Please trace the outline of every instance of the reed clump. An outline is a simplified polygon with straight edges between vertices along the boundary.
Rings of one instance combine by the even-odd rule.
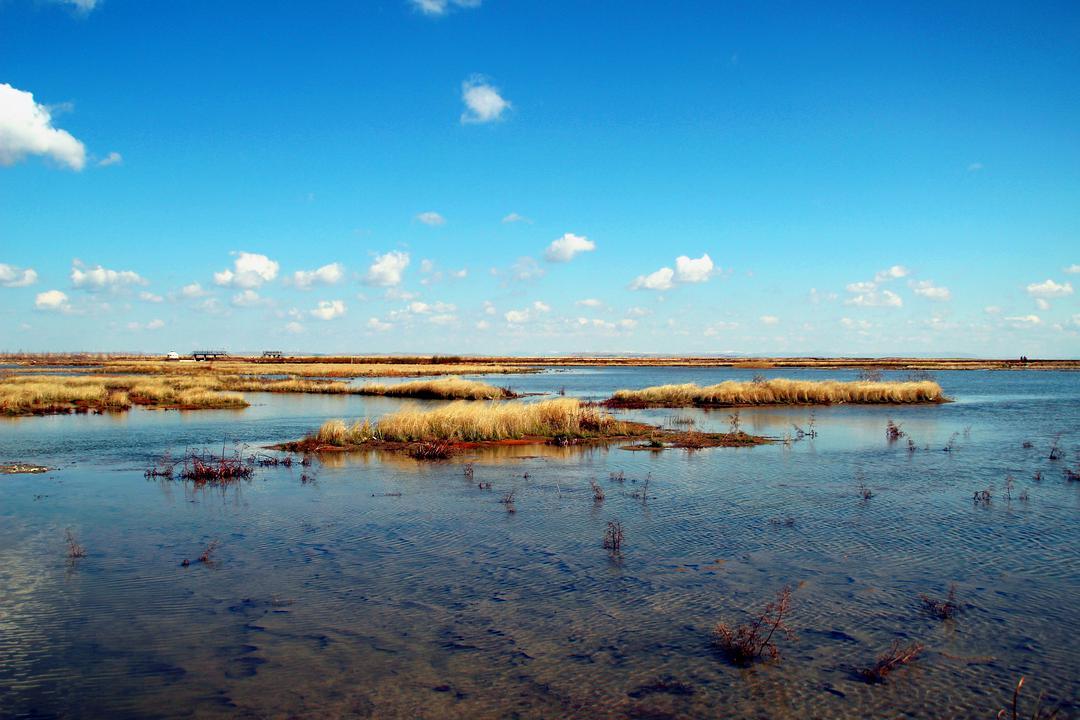
[[[84,412],[125,411],[136,405],[152,408],[198,409],[243,407],[247,405],[242,396],[233,392],[222,392],[214,378],[181,376],[152,378],[143,376],[54,376],[33,375],[4,378],[0,383],[0,414],[17,416],[24,415]]]
[[[420,442],[425,441],[470,442],[500,441],[536,437],[547,438],[561,436],[580,438],[630,435],[635,433],[637,426],[615,420],[611,415],[573,399],[557,399],[533,403],[493,402],[482,404],[465,401],[457,401],[442,407],[429,410],[407,408],[385,416],[374,422],[365,419],[350,426],[341,420],[330,420],[323,424],[314,437],[317,442],[336,446],[359,445],[371,442]]]
[[[517,394],[506,388],[497,387],[483,382],[465,380],[459,377],[448,377],[431,380],[423,380],[394,384],[368,384],[354,390],[356,394],[375,395],[424,399],[482,400],[495,400],[517,398]]]
[[[725,381],[715,385],[701,386],[692,383],[656,386],[635,390],[619,390],[604,404],[614,407],[728,407],[771,405],[835,404],[892,404],[939,403],[948,401],[938,383],[931,381],[908,382],[836,381],[810,381],[783,379],[772,379],[759,382]]]

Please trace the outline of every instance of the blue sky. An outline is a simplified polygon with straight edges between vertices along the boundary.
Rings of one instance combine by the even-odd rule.
[[[197,346],[327,352],[522,353],[571,352],[902,354],[1080,357],[1080,67],[1080,7],[1075,3],[782,3],[530,2],[502,0],[390,0],[350,3],[183,2],[0,0],[0,350],[189,350]]]

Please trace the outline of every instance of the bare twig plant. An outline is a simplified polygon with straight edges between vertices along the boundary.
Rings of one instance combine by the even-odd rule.
[[[589,481],[595,503],[602,503],[605,498],[605,493],[602,487],[594,480],[590,479]]]
[[[624,538],[624,531],[621,521],[617,520],[608,521],[606,528],[602,545],[605,549],[609,550],[612,555],[617,555],[621,554],[621,548]]]
[[[956,599],[956,583],[950,585],[947,596],[944,600],[933,598],[925,594],[920,594],[919,597],[923,604],[925,610],[936,617],[942,620],[946,620],[953,619],[960,612],[960,606]]]
[[[791,588],[786,586],[778,592],[775,600],[767,604],[762,611],[751,622],[733,627],[721,622],[716,625],[714,631],[714,639],[717,645],[728,657],[731,661],[739,665],[748,665],[760,659],[779,661],[780,653],[773,640],[778,630],[791,640],[795,640],[795,633],[783,622],[790,608]]]
[[[86,549],[79,543],[70,529],[65,530],[65,540],[68,547],[67,555],[69,559],[78,559],[86,556]]]
[[[1019,709],[1019,699],[1022,688],[1025,682],[1025,677],[1021,677],[1016,686],[1013,693],[1011,705],[1009,709],[1001,709],[996,716],[997,720],[1023,720],[1028,717],[1031,720],[1052,720],[1057,717],[1061,707],[1051,709],[1044,709],[1042,706],[1043,696],[1042,692],[1037,699],[1035,706],[1030,715],[1025,714],[1022,716]]]
[[[925,646],[921,643],[914,642],[902,647],[899,640],[894,640],[889,650],[879,656],[875,664],[868,668],[861,669],[858,674],[868,682],[877,683],[882,683],[888,675],[897,669],[914,661],[922,652]]]

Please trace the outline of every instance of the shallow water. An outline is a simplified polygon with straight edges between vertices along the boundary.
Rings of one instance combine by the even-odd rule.
[[[813,410],[817,438],[760,447],[658,452],[513,446],[433,465],[376,453],[332,456],[308,468],[258,468],[254,479],[223,491],[143,478],[143,470],[165,451],[246,443],[252,447],[299,437],[330,417],[378,416],[404,404],[390,398],[248,394],[253,406],[243,411],[155,412],[0,420],[0,460],[50,464],[58,469],[45,475],[0,477],[0,716],[5,717],[763,717],[845,717],[993,718],[1023,674],[1028,704],[1041,692],[1069,718],[1079,711],[1080,483],[1066,481],[1062,468],[1080,463],[1080,375],[1048,372],[943,372],[936,375],[955,404],[917,407],[830,407]],[[599,398],[618,388],[751,377],[730,369],[606,368],[489,378],[522,391]],[[709,645],[716,621],[742,622],[786,584],[795,588],[789,622],[799,638],[780,640],[781,663],[737,669]],[[895,639],[926,643],[923,658],[875,686],[855,676]],[[739,423],[748,431],[781,437],[809,424],[810,408],[742,409]],[[626,413],[658,423],[691,416],[699,429],[727,429],[730,412],[656,410]],[[956,621],[940,622],[921,611],[919,592],[942,597],[953,581],[963,608]],[[613,559],[600,545],[609,519],[621,519],[627,535],[621,559]],[[88,557],[72,562],[64,556],[66,527],[87,547]],[[918,449],[884,439],[889,417],[901,423]],[[852,372],[786,370],[765,376],[851,378]],[[217,538],[213,564],[180,565]],[[1048,460],[1049,447],[1059,433],[1066,460]],[[990,506],[975,506],[972,493],[994,487]],[[498,499],[516,489],[516,513],[508,514]],[[606,501],[594,504],[589,478],[605,487]],[[865,502],[855,489],[861,481],[874,492]],[[470,482],[462,470],[470,459],[476,471]],[[649,478],[648,499],[634,498]]]

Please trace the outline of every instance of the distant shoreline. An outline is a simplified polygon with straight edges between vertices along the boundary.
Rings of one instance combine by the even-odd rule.
[[[280,359],[238,354],[198,365],[220,365],[236,362],[256,363],[263,365],[311,363],[330,364],[404,364],[435,365],[446,364],[491,365],[522,367],[708,367],[742,369],[820,368],[825,369],[877,369],[885,371],[980,370],[1041,370],[1080,371],[1080,359],[988,359],[966,358],[842,357],[751,357],[614,355],[610,356],[502,356],[418,355],[290,356]],[[30,367],[40,365],[76,367],[128,360],[136,361],[165,360],[161,355],[136,354],[80,353],[59,354],[0,354],[0,362]]]

